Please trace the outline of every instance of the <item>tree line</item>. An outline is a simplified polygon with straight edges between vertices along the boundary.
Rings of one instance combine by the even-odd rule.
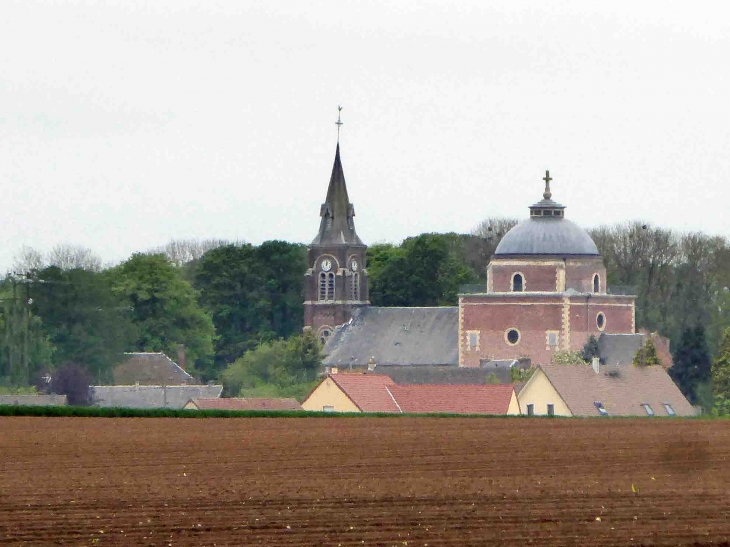
[[[112,369],[126,351],[162,351],[174,358],[181,347],[186,350],[189,371],[203,382],[226,379],[227,393],[296,393],[297,385],[312,383],[312,355],[306,338],[302,338],[304,275],[306,268],[306,245],[272,240],[259,245],[218,240],[177,240],[151,251],[136,254],[120,264],[107,266],[89,249],[59,245],[46,255],[24,247],[10,272],[0,283],[0,327],[2,333],[0,355],[0,385],[27,386],[68,362],[86,369],[93,383],[110,382]],[[712,398],[712,372],[709,363],[722,357],[723,331],[730,326],[730,246],[725,238],[696,233],[680,233],[635,222],[589,230],[606,263],[609,288],[637,294],[637,326],[672,339],[675,379],[694,403]],[[502,237],[517,223],[515,219],[487,218],[469,234],[423,234],[406,239],[400,244],[375,244],[368,248],[367,263],[371,304],[379,306],[431,306],[456,305],[460,289],[484,286],[487,265]],[[253,363],[255,355],[271,364],[269,373]]]

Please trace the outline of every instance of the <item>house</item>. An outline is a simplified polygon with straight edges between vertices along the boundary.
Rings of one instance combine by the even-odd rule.
[[[112,369],[113,381],[114,385],[175,385],[197,384],[199,382],[177,363],[161,352],[134,352],[125,354],[125,359]]]
[[[466,384],[445,385],[425,384],[397,384],[387,375],[363,373],[339,373],[327,375],[302,403],[302,409],[313,411],[348,412],[485,414],[519,414],[518,402],[512,385]]]
[[[631,365],[638,350],[644,347],[648,340],[651,340],[655,347],[658,359],[664,368],[668,369],[673,365],[673,361],[669,345],[669,339],[642,329],[639,333],[631,334],[610,334],[602,333],[598,340],[599,357],[602,363],[609,365]]]
[[[0,405],[40,406],[63,406],[67,405],[67,395],[48,394],[50,395],[0,395]]]
[[[90,397],[92,406],[103,407],[116,407],[150,409],[155,408],[163,408],[182,409],[191,399],[202,398],[219,398],[223,388],[223,385],[136,385],[106,386],[90,386]]]
[[[595,365],[540,365],[518,394],[519,405],[523,414],[530,415],[582,416],[691,416],[696,414],[695,410],[676,386],[663,367],[659,366],[638,367],[637,366]]]
[[[244,410],[280,411],[289,410],[302,410],[301,405],[293,398],[197,398],[189,400],[183,409],[194,410],[229,410],[233,411]]]

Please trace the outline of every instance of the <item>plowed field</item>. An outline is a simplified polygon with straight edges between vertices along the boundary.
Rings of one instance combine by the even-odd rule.
[[[631,420],[462,419],[404,418],[331,419],[327,418],[187,419],[15,418],[0,418],[0,545],[381,545],[388,546],[499,545],[728,545],[730,534],[730,422],[637,419]]]

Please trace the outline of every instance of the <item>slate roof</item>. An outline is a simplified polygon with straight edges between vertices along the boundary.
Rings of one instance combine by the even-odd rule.
[[[0,395],[0,405],[11,405],[34,406],[62,406],[67,405],[67,395],[48,394],[50,395]]]
[[[644,334],[607,334],[603,333],[598,337],[599,356],[603,363],[607,365],[632,365],[633,359],[637,352],[644,344]]]
[[[396,385],[388,387],[403,413],[439,413],[504,415],[508,413],[510,403],[514,390],[512,385]]]
[[[610,416],[646,416],[647,414],[641,403],[649,403],[656,416],[668,416],[663,403],[671,404],[677,416],[689,416],[697,414],[662,366],[639,367],[631,366],[601,366],[597,375],[591,366],[577,365],[541,365],[540,368],[575,416],[600,416],[594,403],[600,401]]]
[[[125,360],[114,367],[112,372],[115,385],[132,385],[138,383],[142,385],[173,385],[194,384],[198,382],[166,355],[161,352],[136,352],[125,354]]]
[[[333,168],[325,202],[321,205],[320,212],[321,220],[319,232],[312,242],[312,245],[350,245],[365,246],[356,233],[354,225],[354,207],[349,200],[345,179],[340,157],[340,149],[338,141]]]
[[[324,348],[325,357],[324,364],[330,366],[365,365],[372,356],[378,366],[399,365],[458,365],[458,307],[427,307],[417,308],[376,307],[368,306],[354,309],[351,321],[335,330]]]
[[[189,400],[197,398],[214,398],[219,397],[222,391],[222,385],[173,385],[161,386],[128,385],[124,386],[90,386],[92,406],[103,407],[149,408],[165,408],[182,409]]]
[[[395,385],[392,379],[388,376],[376,374],[333,374],[329,376],[362,412],[396,412],[400,411],[387,387]]]
[[[190,400],[200,409],[237,410],[302,410],[301,405],[293,398],[197,398]]]
[[[577,256],[600,256],[597,247],[587,232],[572,222],[564,218],[538,218],[525,219],[511,229],[501,240],[495,251],[496,256],[540,255]]]

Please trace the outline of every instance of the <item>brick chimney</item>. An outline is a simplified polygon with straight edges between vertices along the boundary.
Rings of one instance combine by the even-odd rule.
[[[182,345],[178,345],[177,352],[177,356],[178,364],[182,370],[186,371],[186,351],[184,346]]]

